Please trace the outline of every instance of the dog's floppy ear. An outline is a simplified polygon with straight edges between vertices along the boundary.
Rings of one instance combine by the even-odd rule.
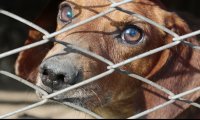
[[[200,86],[200,65],[199,60],[200,56],[199,52],[194,50],[191,48],[183,44],[179,44],[181,45],[174,47],[169,50],[169,58],[161,70],[155,75],[151,79],[158,84],[166,88],[171,91],[175,94],[179,94],[197,87]],[[171,118],[182,117],[182,113],[190,107],[190,104],[185,103],[183,102],[177,101],[176,103],[163,108],[148,115],[148,118]],[[144,93],[146,102],[146,106],[148,110],[149,109],[162,104],[170,100],[167,98],[170,96],[166,94],[165,94],[159,90],[149,85],[144,85]],[[188,26],[181,18],[174,14],[170,14],[172,15],[167,16],[166,20],[167,24],[166,25],[167,27],[175,32],[180,35],[183,35],[188,33],[191,32]],[[196,93],[191,94],[184,97],[186,99],[192,101],[196,101],[200,96],[200,92],[196,92]],[[195,44],[198,45],[198,41],[196,43],[194,38],[190,38],[186,40]],[[172,41],[172,37],[168,36],[168,42]],[[189,112],[188,114],[183,115],[189,117]]]
[[[164,18],[166,18],[165,22],[165,26],[172,31],[181,36],[182,35],[192,32],[191,31],[189,27],[184,20],[180,18],[177,14],[173,13],[169,13],[167,14],[166,14]],[[174,49],[168,50],[170,49],[164,50],[161,54],[160,59],[153,69],[148,75],[146,78],[150,78],[158,73],[162,68],[166,66],[167,62],[169,62],[169,60],[173,55],[172,56],[172,51],[176,51],[177,47],[172,48]],[[169,43],[173,42],[173,36],[167,33],[164,39],[165,44],[169,44]],[[187,40],[190,41],[195,38],[191,38],[189,39]]]
[[[37,69],[40,64],[47,53],[52,47],[52,43],[50,43],[48,44],[36,47],[32,49],[21,52],[16,62],[15,71],[16,69],[16,74],[25,79],[27,79],[34,83],[35,81],[35,77],[36,77],[35,73],[37,73]],[[56,27],[56,23],[58,10],[58,5],[60,2],[60,0],[50,0],[50,1],[47,6],[42,13],[35,21],[34,23],[40,26],[46,30],[50,32],[51,32],[55,31]],[[34,29],[30,29],[28,38],[25,43],[26,45],[37,42],[42,39],[43,34]]]

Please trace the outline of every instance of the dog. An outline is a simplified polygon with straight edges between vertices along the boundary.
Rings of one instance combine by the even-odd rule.
[[[142,20],[117,10],[113,12],[79,27],[56,36],[55,39],[85,49],[103,57],[115,63],[121,62],[135,56],[173,42],[173,37],[160,29]],[[129,77],[116,71],[116,72],[97,81],[55,97],[54,99],[61,101],[71,102],[86,108],[105,118],[126,118],[169,101],[169,96],[153,87],[137,80]],[[107,71],[107,65],[98,60],[71,49],[61,44],[55,43],[50,43],[20,53],[16,63],[16,73],[20,76],[39,86],[50,94],[65,88],[69,87]],[[166,88],[176,94],[178,94],[199,86],[200,84],[200,65],[199,60],[200,56],[199,52],[194,50],[183,43],[177,46],[135,61],[119,68],[144,77]],[[34,22],[50,32],[56,31],[74,24],[93,16],[109,8],[111,4],[108,0],[58,0],[54,1],[52,0],[43,14]],[[192,32],[186,22],[175,13],[169,12],[159,0],[133,0],[135,1],[119,6],[122,8],[142,15],[166,27],[179,35],[183,35]],[[190,104],[178,101],[173,104],[167,106],[161,109],[144,116],[144,118],[196,118],[200,112],[193,109]],[[42,34],[35,30],[31,29],[29,33],[29,38],[26,40],[26,44],[30,44],[42,39]],[[192,101],[198,101],[200,93],[196,92],[183,98]],[[188,38],[187,41],[197,45],[200,44],[193,38]]]

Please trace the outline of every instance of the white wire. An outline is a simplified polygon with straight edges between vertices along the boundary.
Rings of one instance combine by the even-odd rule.
[[[48,99],[52,98],[65,92],[72,90],[100,79],[111,74],[115,71],[115,69],[139,59],[146,57],[153,54],[178,45],[182,43],[189,46],[194,49],[200,50],[200,46],[194,45],[192,43],[185,41],[184,40],[189,38],[200,34],[200,30],[181,36],[180,36],[167,28],[139,14],[120,8],[119,6],[134,1],[132,0],[123,0],[119,2],[115,2],[114,0],[109,0],[112,4],[109,9],[103,12],[85,20],[56,32],[49,34],[47,31],[31,22],[24,19],[14,14],[4,10],[0,9],[0,14],[2,14],[12,18],[25,24],[39,31],[45,35],[43,40],[39,42],[24,46],[17,49],[13,50],[0,54],[0,59],[18,53],[22,51],[42,45],[48,43],[51,38],[70,30],[90,22],[96,19],[112,12],[116,10],[116,9],[123,12],[128,14],[139,18],[161,29],[174,37],[174,42],[155,49],[147,52],[126,60],[117,64],[114,64],[110,61],[102,57],[91,52],[77,47],[69,44],[63,43],[60,41],[53,41],[65,45],[67,46],[65,47],[70,47],[99,60],[109,65],[108,67],[108,71],[73,86],[57,92],[49,95],[43,90],[40,88],[32,84],[27,82],[27,81],[8,72],[4,71],[0,71],[0,74],[10,77],[34,89],[39,91],[44,95],[42,101],[18,110],[13,112],[11,112],[5,115],[0,116],[0,118],[6,118],[24,111],[29,110],[42,105],[48,102]],[[135,78],[156,88],[170,95],[169,99],[171,99],[169,101],[153,108],[145,111],[132,117],[130,117],[130,119],[134,119],[139,118],[150,113],[160,109],[175,102],[177,100],[190,104],[200,109],[200,105],[191,101],[183,99],[181,98],[192,93],[200,91],[200,88],[198,87],[176,95],[170,91],[163,87],[147,79],[137,75],[129,73],[128,76]],[[95,117],[100,119],[101,117],[92,112],[78,106],[64,102],[63,104],[67,105],[87,113]]]

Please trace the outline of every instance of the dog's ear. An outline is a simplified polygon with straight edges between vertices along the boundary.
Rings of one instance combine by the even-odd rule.
[[[163,17],[165,21],[165,27],[166,27],[170,30],[181,36],[182,35],[192,32],[191,31],[189,27],[184,20],[180,18],[177,14],[173,13],[168,13],[164,15],[163,16]],[[171,50],[169,49],[165,50],[161,53],[160,58],[158,61],[158,62],[153,69],[148,75],[146,78],[150,78],[158,73],[167,63],[172,56],[172,50],[174,51],[175,50],[176,52],[177,47],[175,47],[172,49]],[[167,33],[166,34],[163,40],[164,40],[164,44],[168,44],[173,42],[173,36]],[[193,38],[192,39],[188,39],[190,42]]]
[[[52,47],[52,43],[48,43],[50,44],[47,44],[40,46],[21,52],[17,59],[15,68],[16,74],[25,79],[27,79],[32,82],[34,83],[35,81],[37,70],[38,67],[47,53]],[[55,31],[57,22],[56,24],[58,10],[58,6],[60,2],[60,0],[50,0],[50,1],[40,16],[36,19],[34,23],[40,26],[46,30],[50,32],[51,32]],[[42,39],[43,34],[34,29],[30,29],[28,38],[25,43],[26,45],[37,42]]]
[[[198,60],[200,56],[199,52],[194,50],[191,48],[187,46],[182,43],[182,44],[179,45],[168,50],[168,56],[163,58],[166,59],[163,63],[161,62],[163,66],[152,78],[151,76],[151,80],[173,92],[175,94],[179,94],[197,87],[200,86],[200,79],[199,81],[200,75],[200,64]],[[177,102],[152,113],[148,115],[148,118],[171,118],[182,117],[183,114],[185,110],[187,110],[190,106],[191,105],[183,102],[177,101]],[[170,96],[153,87],[149,85],[144,85],[144,91],[145,99],[147,104],[146,105],[147,109],[149,109],[162,104],[170,100],[167,98]],[[183,35],[191,32],[191,31],[186,23],[178,16],[174,14],[173,14],[166,16],[166,27],[167,27],[173,31],[180,35]],[[200,92],[198,92],[182,97],[190,101],[194,101],[195,102],[200,96]],[[196,43],[194,38],[190,38],[186,40],[190,42],[191,42],[197,45],[198,45],[198,41]],[[171,36],[167,36],[166,42],[172,42],[172,38]],[[191,114],[184,114],[184,116],[188,116]]]
[[[191,31],[189,27],[186,22],[182,19],[176,14],[174,13],[170,13],[170,12],[162,16],[165,18],[165,27],[166,27],[170,30],[181,36],[182,35],[192,32]],[[153,69],[148,75],[147,78],[150,78],[155,75],[164,67],[165,67],[165,66],[169,60],[173,55],[172,56],[172,51],[176,51],[177,47],[172,48],[174,49],[168,50],[170,49],[164,50],[161,54],[161,55],[160,59]],[[168,44],[173,42],[173,36],[167,33],[166,32],[166,37],[165,35],[164,40],[165,44]],[[195,38],[191,38],[186,41],[191,41]],[[180,46],[179,49],[181,49]]]

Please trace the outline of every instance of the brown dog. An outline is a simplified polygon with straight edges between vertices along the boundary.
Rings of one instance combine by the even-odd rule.
[[[72,44],[90,51],[106,58],[114,63],[118,63],[132,57],[172,42],[172,36],[153,26],[142,20],[119,11],[116,11],[89,23],[57,36],[56,39],[68,43]],[[152,87],[127,76],[116,72],[98,81],[59,96],[55,98],[61,101],[68,101],[83,106],[106,118],[126,118],[161,104],[169,100],[167,95]],[[21,53],[17,61],[16,67],[16,71],[18,75],[31,81],[50,93],[63,89],[104,72],[107,70],[107,65],[91,57],[81,54],[62,45],[54,43],[34,48]],[[176,94],[189,90],[200,85],[199,60],[199,53],[182,44],[172,48],[133,62],[120,68],[150,79],[168,89]],[[61,1],[57,0],[52,2],[42,17],[38,19],[37,24],[50,31],[59,30],[63,28],[79,22],[97,14],[109,8],[110,4],[109,0],[71,0]],[[136,1],[120,6],[132,12],[133,11],[151,19],[156,22],[165,26],[180,35],[190,32],[189,28],[185,22],[175,14],[165,10],[162,4],[157,0],[134,0]],[[192,114],[187,111],[191,105],[180,102],[176,103],[154,112],[146,116],[146,118],[167,118],[190,117],[197,113]],[[41,39],[42,35],[35,30],[31,30],[28,39],[26,43],[29,44],[37,41]],[[185,98],[194,102],[200,97],[200,92],[186,96]],[[192,38],[187,40],[198,45]],[[57,5],[60,4],[59,10],[57,16]],[[57,19],[57,28],[56,26]]]

